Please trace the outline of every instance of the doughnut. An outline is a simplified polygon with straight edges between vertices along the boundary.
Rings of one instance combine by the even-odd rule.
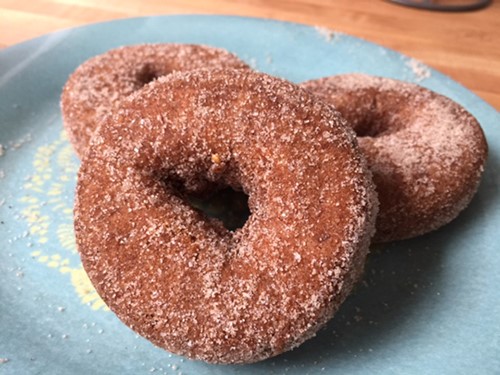
[[[78,249],[86,272],[101,297],[124,323],[156,345],[177,354],[212,363],[250,363],[274,356],[297,346],[315,334],[333,315],[347,295],[361,272],[374,229],[377,201],[369,170],[357,144],[356,136],[332,107],[299,87],[283,80],[249,70],[220,69],[174,73],[158,79],[124,100],[113,114],[104,119],[83,159],[78,176],[75,205],[75,230]],[[204,215],[186,203],[185,195],[223,187],[247,193],[250,216],[241,228],[230,232],[218,220]]]
[[[121,47],[91,58],[78,67],[70,76],[62,91],[61,106],[64,126],[77,155],[82,157],[100,119],[119,103],[122,99],[158,77],[169,74],[175,71],[184,71],[202,68],[249,68],[246,64],[234,55],[222,49],[200,45],[178,44],[144,44]]]
[[[345,74],[305,82],[300,85],[335,107],[353,128],[357,134],[359,143],[372,172],[380,203],[380,208],[376,223],[374,242],[385,242],[411,238],[434,230],[453,220],[469,203],[477,190],[487,157],[487,145],[482,129],[474,117],[458,104],[446,97],[417,85],[396,80],[359,74]]]

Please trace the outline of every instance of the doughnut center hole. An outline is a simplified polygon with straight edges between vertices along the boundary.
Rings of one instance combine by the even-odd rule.
[[[353,124],[353,129],[358,137],[368,137],[375,138],[380,136],[387,131],[387,124],[383,119],[379,118],[369,118],[362,121]]]
[[[404,122],[405,116],[401,117],[401,110],[396,108],[404,104],[399,98],[395,97],[379,98],[375,92],[367,92],[373,98],[367,103],[363,101],[354,101],[353,106],[357,108],[357,112],[352,114],[347,111],[343,111],[345,118],[351,125],[358,138],[377,138],[388,135],[398,130]],[[385,108],[388,101],[395,103],[396,109],[392,107]]]
[[[243,227],[251,213],[248,204],[248,197],[244,192],[235,190],[230,187],[224,187],[207,196],[202,197],[195,195],[189,194],[186,196],[186,200],[191,207],[203,213],[206,217],[216,218],[222,221],[224,227],[230,231],[234,231],[239,228]]]
[[[140,88],[144,86],[158,78],[160,75],[156,69],[151,65],[149,64],[145,64],[138,72],[136,78]]]

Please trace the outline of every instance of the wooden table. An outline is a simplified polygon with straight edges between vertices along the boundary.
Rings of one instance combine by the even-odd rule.
[[[487,9],[464,13],[447,13],[426,11],[403,7],[381,0],[248,0],[244,1],[226,0],[152,0],[145,1],[123,0],[34,0],[30,1],[14,0],[0,0],[0,47],[6,47],[40,35],[61,29],[95,22],[130,17],[166,14],[224,14],[263,17],[322,26],[367,39],[411,56],[443,72],[473,91],[496,108],[500,110],[500,1],[495,1]]]

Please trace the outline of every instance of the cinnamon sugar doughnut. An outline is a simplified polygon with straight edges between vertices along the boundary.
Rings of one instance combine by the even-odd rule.
[[[104,120],[83,160],[78,177],[75,210],[75,233],[84,268],[102,298],[124,323],[158,346],[178,354],[215,363],[244,363],[258,361],[294,348],[313,335],[332,316],[349,292],[361,272],[374,226],[376,198],[369,172],[356,144],[356,137],[331,107],[297,86],[277,78],[247,70],[199,70],[162,77],[123,101],[116,112]],[[242,228],[230,232],[217,219],[210,219],[188,205],[183,197],[185,192],[202,192],[208,185],[243,190],[249,197],[250,216]]]
[[[69,78],[63,89],[61,100],[61,106],[64,125],[70,140],[77,154],[82,157],[100,119],[119,103],[124,98],[156,78],[177,71],[184,71],[202,68],[248,68],[248,66],[234,55],[222,49],[199,45],[179,44],[146,44],[121,47],[92,58],[81,64]]]
[[[478,187],[487,156],[487,145],[482,129],[474,117],[458,104],[443,96],[417,85],[386,78],[375,77],[361,74],[345,74],[306,82],[301,85],[327,102],[333,104],[352,126],[358,135],[358,141],[372,171],[380,202],[380,210],[377,220],[374,241],[381,242],[410,238],[436,229],[454,219],[470,202]]]

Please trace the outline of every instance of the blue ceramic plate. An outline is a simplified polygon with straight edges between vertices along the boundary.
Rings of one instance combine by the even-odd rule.
[[[500,117],[495,110],[469,91],[446,77],[414,60],[382,47],[350,36],[301,25],[256,19],[210,16],[176,16],[131,19],[88,26],[55,33],[0,51],[0,254],[0,374],[253,374],[257,372],[271,374],[500,374]],[[416,82],[450,97],[465,106],[482,124],[490,146],[487,168],[478,194],[457,220],[432,234],[375,249],[369,259],[364,280],[330,324],[314,338],[292,352],[257,364],[241,366],[210,365],[181,358],[157,348],[122,324],[98,297],[82,269],[75,247],[72,225],[73,192],[78,162],[63,132],[59,107],[61,89],[69,74],[87,58],[118,46],[146,42],[172,42],[201,43],[225,48],[235,53],[257,69],[298,82],[303,80],[345,72],[364,72]]]

